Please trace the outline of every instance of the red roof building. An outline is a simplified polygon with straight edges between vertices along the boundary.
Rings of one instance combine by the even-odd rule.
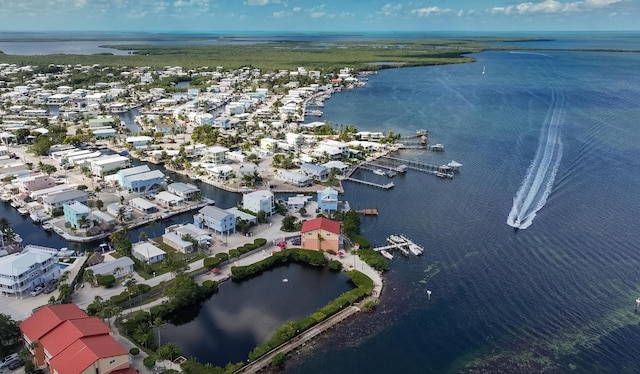
[[[26,346],[34,355],[36,366],[48,365],[51,373],[62,374],[106,374],[110,373],[125,374],[136,372],[129,368],[128,351],[114,339],[108,326],[97,317],[90,317],[75,304],[62,304],[44,307],[22,322],[20,326]]]
[[[323,217],[310,220],[304,222],[301,229],[301,247],[305,249],[316,250],[332,250],[337,252],[343,245],[341,233],[340,223]]]

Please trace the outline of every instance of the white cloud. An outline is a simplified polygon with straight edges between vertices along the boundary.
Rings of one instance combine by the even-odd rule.
[[[381,9],[380,14],[386,16],[394,16],[398,14],[398,12],[402,10],[403,6],[403,5],[399,3],[394,5],[395,4],[387,3]]]
[[[535,3],[533,2],[528,2],[502,7],[495,7],[491,9],[491,13],[498,14],[511,14],[515,13],[520,14],[547,13],[568,13],[586,11],[599,8],[604,8],[616,3],[623,1],[621,0],[589,0],[570,2],[563,2],[556,0],[543,0],[545,1]]]
[[[269,4],[270,1],[268,0],[247,0],[243,3],[246,5],[253,6],[264,6],[268,4]]]
[[[323,3],[322,5],[311,8],[309,12],[311,18],[321,18],[327,14],[324,7],[325,7]]]
[[[427,17],[432,15],[436,15],[452,13],[454,11],[451,9],[446,8],[442,8],[435,6],[431,7],[428,7],[415,9],[410,12],[420,17]]]
[[[302,11],[302,8],[300,7],[295,7],[291,10],[293,10],[293,12],[298,12]]]
[[[273,18],[279,18],[277,19],[285,18],[291,16],[291,13],[287,12],[283,10],[284,11],[281,11],[273,12],[272,15]]]

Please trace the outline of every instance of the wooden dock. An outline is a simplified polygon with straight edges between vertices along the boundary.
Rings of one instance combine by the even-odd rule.
[[[355,210],[357,213],[365,215],[378,215],[378,210],[374,208],[372,209],[367,209]]]
[[[410,253],[409,248],[412,244],[422,249],[421,247],[416,244],[411,240],[401,235],[397,235],[397,238],[399,238],[403,241],[399,242],[396,242],[391,239],[394,235],[390,236],[386,240],[388,244],[384,246],[373,248],[373,250],[379,252],[383,250],[396,250],[400,251],[404,255],[408,257]]]
[[[426,173],[435,175],[439,177],[452,179],[454,175],[454,169],[446,165],[438,165],[421,162],[417,161],[409,160],[402,159],[390,156],[381,156],[382,159],[386,159],[391,160],[395,162],[402,162],[407,168],[418,171]]]

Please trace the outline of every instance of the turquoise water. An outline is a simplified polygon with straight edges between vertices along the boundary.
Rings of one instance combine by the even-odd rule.
[[[386,70],[370,78],[365,88],[335,95],[324,105],[324,118],[338,124],[353,124],[361,130],[391,130],[397,133],[413,133],[422,127],[430,131],[430,143],[442,143],[447,147],[443,155],[416,150],[402,151],[397,157],[439,164],[455,160],[465,165],[452,181],[410,171],[393,179],[395,189],[384,191],[347,183],[345,197],[354,208],[378,208],[380,216],[363,219],[363,235],[379,246],[389,234],[404,234],[427,248],[422,258],[394,259],[378,313],[347,322],[347,327],[321,339],[314,349],[288,363],[286,373],[404,372],[413,373],[485,370],[492,372],[636,372],[640,370],[638,314],[634,313],[635,300],[640,294],[640,264],[638,222],[640,179],[640,87],[639,54],[585,53],[546,51],[536,54],[517,54],[506,52],[479,53],[477,64]],[[513,209],[531,221],[527,229],[514,230],[508,223]],[[426,289],[433,290],[431,301],[426,301]]]

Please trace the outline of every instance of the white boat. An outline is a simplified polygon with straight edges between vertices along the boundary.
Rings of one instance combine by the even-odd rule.
[[[423,254],[423,249],[419,246],[413,243],[410,243],[409,245],[409,249],[414,255],[418,256]]]
[[[50,223],[46,222],[42,224],[42,228],[46,231],[50,231],[53,230],[53,225]]]
[[[282,282],[286,283],[289,281],[287,280],[289,279],[285,278],[281,280],[283,281]]]
[[[386,258],[390,260],[394,259],[393,258],[393,254],[392,256],[388,251],[384,250],[382,250],[380,251],[381,255],[382,255]]]
[[[17,209],[18,213],[22,215],[26,215],[30,213],[29,212],[27,208],[21,207]]]
[[[484,75],[486,70],[485,68],[487,67],[483,66],[482,74]]]
[[[405,243],[405,240],[401,237],[397,235],[391,235],[388,240],[396,244],[400,244]]]
[[[4,202],[8,202],[11,201],[11,195],[7,194],[4,194],[0,195],[0,200]]]
[[[377,175],[385,176],[386,175],[384,170],[380,169],[376,169],[372,171],[374,172],[373,173]]]

